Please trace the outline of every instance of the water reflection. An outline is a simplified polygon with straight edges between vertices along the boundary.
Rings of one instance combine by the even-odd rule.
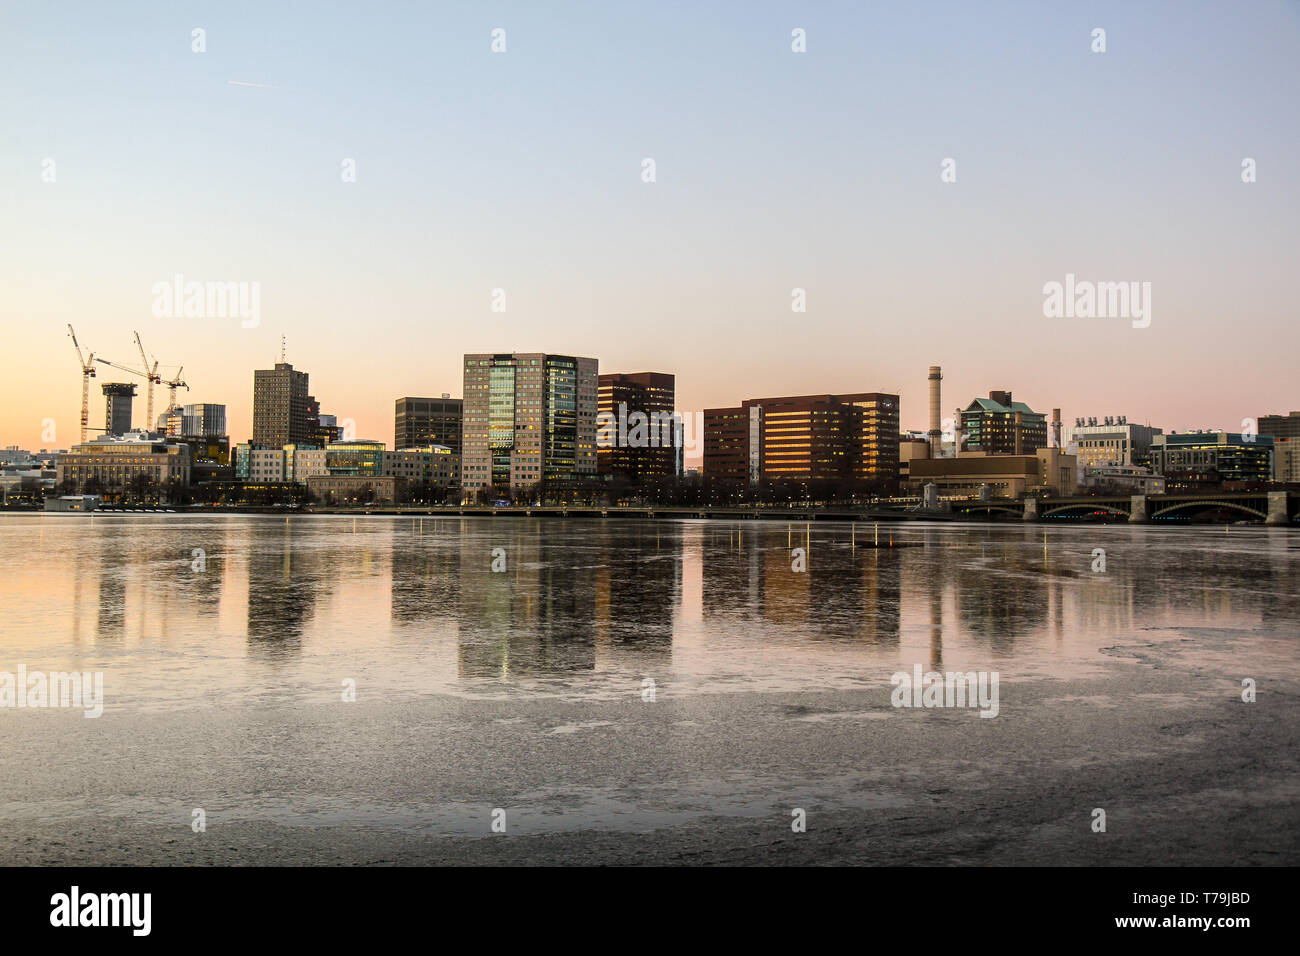
[[[299,655],[302,651],[303,629],[323,588],[327,564],[335,560],[335,553],[323,551],[312,529],[285,522],[282,526],[265,528],[265,533],[257,536],[247,554],[247,638],[250,654],[268,661],[279,661]]]
[[[156,681],[158,653],[182,654],[177,673],[215,669],[210,660],[245,661],[252,671],[223,678],[236,685],[263,664],[290,665],[306,684],[335,687],[340,667],[366,671],[370,684],[412,687],[535,678],[650,675],[786,686],[860,676],[919,662],[940,670],[986,663],[1051,671],[1069,661],[1098,660],[1104,647],[1159,629],[1209,627],[1246,634],[1293,631],[1300,614],[1300,541],[1286,532],[1066,526],[965,525],[884,527],[876,549],[873,528],[827,522],[809,527],[760,522],[722,523],[534,519],[238,518],[66,521],[16,518],[0,521],[0,586],[6,626],[0,646],[10,658],[117,653],[113,666],[137,668],[140,687]],[[803,548],[806,568],[795,570],[794,548]],[[197,548],[206,557],[203,571],[190,566]],[[1094,570],[1097,550],[1105,550],[1105,571]]]

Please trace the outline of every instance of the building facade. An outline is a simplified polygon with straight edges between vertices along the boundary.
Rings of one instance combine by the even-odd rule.
[[[1105,417],[1100,424],[1095,418],[1077,418],[1074,426],[1063,426],[1061,439],[1064,446],[1077,456],[1082,468],[1110,466],[1133,467],[1148,464],[1151,443],[1155,435],[1162,434],[1162,429],[1129,423],[1124,416]]]
[[[1014,401],[1011,391],[993,390],[986,399],[976,399],[958,413],[965,443],[959,443],[959,451],[980,451],[994,455],[1031,455],[1039,449],[1048,447],[1046,415],[1034,412],[1026,403]]]
[[[315,424],[310,408],[308,373],[296,370],[290,364],[281,362],[269,370],[254,370],[253,422],[252,444],[266,448],[279,448],[289,444],[309,444],[314,442]]]
[[[414,487],[426,483],[439,488],[459,487],[460,481],[459,456],[448,447],[439,445],[428,445],[418,448],[408,448],[384,453],[383,475],[404,478]]]
[[[464,373],[461,478],[464,490],[525,487],[541,481],[571,481],[595,477],[597,470],[596,434],[598,367],[597,359],[544,353],[477,353],[464,355]]]
[[[704,473],[706,477],[754,482],[792,480],[862,480],[896,485],[899,472],[899,396],[885,393],[851,393],[748,399],[736,408],[704,410]]]
[[[437,445],[446,447],[459,456],[462,449],[462,437],[463,401],[444,394],[442,398],[406,397],[398,398],[395,403],[394,436],[393,448],[397,450]]]
[[[286,445],[276,449],[261,448],[245,442],[236,446],[234,457],[234,476],[237,481],[254,484],[304,483],[309,477],[329,474],[326,464],[326,450],[309,445]]]
[[[1300,439],[1300,411],[1292,411],[1287,415],[1266,415],[1259,418],[1257,422],[1257,428],[1258,434],[1277,438]]]
[[[313,499],[326,504],[390,504],[402,501],[405,496],[407,483],[406,479],[390,476],[366,476],[327,475],[310,477],[306,482],[308,495]]]
[[[1170,489],[1188,487],[1206,487],[1229,481],[1270,481],[1272,474],[1273,437],[1264,435],[1245,435],[1223,432],[1188,432],[1154,436],[1151,448],[1151,469],[1167,478]]]
[[[225,404],[201,403],[181,405],[180,436],[185,437],[223,437],[228,435],[226,424],[226,408]]]
[[[141,474],[160,489],[176,481],[185,488],[190,484],[191,456],[189,445],[154,437],[151,432],[129,431],[122,436],[105,436],[74,446],[69,452],[58,457],[57,470],[58,483],[68,481],[78,489],[83,489],[88,479],[95,479],[101,494],[110,497],[120,496]]]
[[[678,475],[681,447],[681,427],[675,412],[675,376],[668,373],[641,372],[600,374],[598,378],[597,431],[597,468],[600,475],[619,476],[634,483]]]
[[[1040,492],[1063,496],[1074,495],[1077,490],[1077,460],[1073,455],[1060,453],[1057,449],[1043,448],[1029,455],[993,455],[982,452],[963,452],[955,458],[926,459],[914,458],[910,463],[908,489],[912,494],[920,494],[926,484],[935,484],[941,495],[972,496],[986,493],[994,497],[1016,498]]]
[[[1273,473],[1273,479],[1278,482],[1295,483],[1300,483],[1300,437],[1274,438]]]
[[[133,401],[137,388],[136,384],[118,383],[107,383],[102,385],[102,391],[106,401],[106,416],[105,433],[110,436],[120,436],[130,431],[132,427]]]
[[[703,409],[704,446],[702,460],[702,475],[712,479],[742,482],[751,480],[749,450],[752,443],[756,449],[762,446],[759,436],[762,408],[752,410],[756,421],[755,434],[751,440],[750,409],[736,407]]]
[[[424,448],[388,451],[383,443],[370,439],[334,443],[325,448],[289,445],[276,449],[264,449],[244,443],[236,447],[235,479],[252,484],[306,484],[310,479],[320,477],[355,478],[400,478],[414,486],[428,484],[442,488],[458,487],[458,457],[444,446],[428,446]]]
[[[1086,491],[1101,493],[1119,492],[1145,494],[1162,494],[1166,492],[1166,479],[1162,476],[1154,474],[1149,467],[1133,465],[1085,465],[1080,461],[1081,478],[1080,485]]]

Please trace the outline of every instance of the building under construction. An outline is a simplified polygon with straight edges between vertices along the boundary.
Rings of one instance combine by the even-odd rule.
[[[111,436],[120,436],[131,430],[133,414],[133,400],[136,393],[136,385],[128,383],[106,383],[101,386],[106,402],[105,433]]]

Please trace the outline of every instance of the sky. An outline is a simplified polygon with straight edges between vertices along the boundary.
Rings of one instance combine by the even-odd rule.
[[[356,436],[392,440],[396,397],[461,393],[461,356],[468,351],[545,351],[598,357],[602,371],[672,371],[685,412],[766,396],[876,390],[900,393],[903,427],[926,428],[928,366],[944,367],[944,414],[996,388],[1065,419],[1116,414],[1169,429],[1239,427],[1243,418],[1298,409],[1296,271],[1300,254],[1300,6],[1297,0],[1146,3],[306,3],[1,2],[0,14],[0,321],[7,360],[0,390],[0,445],[60,449],[77,442],[81,376],[66,326],[97,356],[136,366],[135,330],[167,376],[184,365],[182,401],[226,403],[232,443],[250,437],[253,370],[286,359],[306,371],[324,412],[356,421]],[[1084,281],[1151,283],[1149,326],[1121,317],[1046,317],[1044,284]],[[188,281],[257,283],[260,309],[255,328],[232,316],[155,316],[155,284]],[[103,367],[91,390],[90,424],[103,424],[102,383],[125,377]],[[793,289],[803,289],[807,311],[792,311]],[[804,30],[806,52],[792,51],[793,31]],[[1255,182],[1243,182],[1243,160],[1254,160]]]

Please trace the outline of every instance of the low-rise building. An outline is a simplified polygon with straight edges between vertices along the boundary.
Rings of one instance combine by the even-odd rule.
[[[1168,476],[1173,474],[1205,476],[1197,481],[1201,487],[1229,481],[1269,481],[1272,476],[1273,437],[1265,435],[1245,435],[1225,432],[1200,431],[1153,436],[1151,448],[1151,467],[1154,472]]]
[[[430,445],[422,447],[404,449],[396,451],[385,451],[383,457],[383,475],[405,478],[414,485],[426,483],[441,488],[450,488],[460,485],[459,458],[449,447],[440,445]]]
[[[58,483],[71,482],[71,486],[82,490],[91,479],[105,497],[118,497],[141,475],[156,487],[165,488],[175,483],[188,488],[191,472],[191,451],[189,445],[144,431],[130,431],[120,436],[105,436],[74,446],[69,452],[58,457],[57,472]]]
[[[1084,491],[1104,493],[1111,492],[1142,494],[1165,494],[1167,482],[1165,476],[1157,475],[1149,468],[1141,466],[1111,465],[1087,465],[1080,461],[1081,477],[1080,483]]]
[[[309,497],[323,504],[391,504],[403,500],[408,483],[407,479],[394,476],[331,475],[311,476],[306,482]]]
[[[426,484],[442,488],[454,487],[460,482],[459,457],[445,446],[435,445],[389,452],[382,442],[371,440],[333,442],[324,448],[307,445],[288,445],[273,449],[242,443],[236,447],[235,480],[258,484],[306,483],[312,477],[399,477],[415,486]]]
[[[954,496],[987,494],[993,497],[1018,498],[1028,494],[1044,492],[1058,496],[1074,495],[1077,491],[1077,459],[1052,448],[1043,448],[1030,455],[993,455],[980,452],[962,452],[955,458],[925,459],[911,459],[907,486],[911,494],[920,494],[925,484],[934,483],[940,495]]]
[[[929,460],[931,456],[931,446],[927,436],[922,433],[915,433],[909,432],[906,437],[899,438],[899,478],[901,483],[906,486],[911,476],[911,462],[915,460]]]
[[[1162,433],[1162,429],[1128,422],[1125,416],[1109,416],[1098,423],[1097,418],[1076,418],[1074,426],[1063,426],[1061,442],[1066,449],[1078,457],[1081,468],[1109,466],[1135,466],[1148,464],[1150,447],[1154,436]]]
[[[57,469],[37,460],[16,460],[0,463],[0,502],[5,502],[14,497],[21,499],[41,496],[53,490],[57,482]]]
[[[94,511],[98,508],[102,498],[97,495],[68,495],[47,498],[44,503],[44,510],[48,512],[66,513]]]

